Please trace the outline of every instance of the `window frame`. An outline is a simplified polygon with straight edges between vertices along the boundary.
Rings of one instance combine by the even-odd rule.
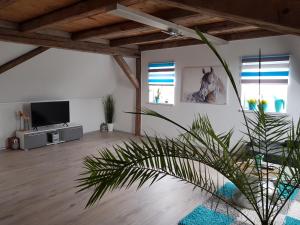
[[[176,99],[176,84],[177,78],[176,80],[177,75],[176,68],[176,61],[174,60],[163,60],[159,61],[154,61],[148,62],[147,67],[147,88],[148,86],[147,95],[147,104],[154,105],[169,106],[171,107],[175,105]],[[167,85],[160,85],[150,84],[149,81],[150,71],[149,73],[149,68],[151,64],[159,64],[159,63],[163,64],[164,63],[174,63],[174,80],[173,84]],[[173,89],[173,103],[166,103],[162,102],[156,103],[153,101],[152,103],[150,100],[150,87],[152,86],[165,86],[172,87]]]
[[[261,59],[267,59],[269,56],[269,60],[263,61],[262,62],[264,66],[261,67],[260,72],[263,73],[263,72],[268,73],[274,72],[279,74],[284,71],[287,72],[287,75],[283,75],[281,80],[280,78],[276,79],[271,79],[267,76],[263,76],[263,74],[260,78],[261,85],[266,89],[268,85],[284,85],[286,89],[286,93],[283,94],[283,99],[285,100],[284,105],[285,105],[283,111],[277,112],[275,108],[271,107],[272,110],[268,109],[265,113],[278,114],[287,114],[288,100],[288,92],[290,80],[291,62],[291,54],[274,54],[270,55],[261,55]],[[243,59],[248,58],[259,59],[259,55],[252,55],[250,56],[244,56],[240,57],[240,72],[239,76],[240,90],[240,97],[242,106],[245,111],[250,112],[257,111],[257,107],[256,110],[250,110],[243,90],[243,85],[252,84],[259,84],[257,76],[253,76],[253,79],[244,79],[243,83],[243,76],[242,77],[243,69],[246,70],[247,66],[243,65]],[[285,68],[284,65],[282,68],[278,67],[282,64],[286,64],[287,70],[279,70]],[[277,59],[281,57],[287,59],[277,60],[271,60],[272,57],[277,58]],[[277,95],[272,92],[267,94],[267,96],[273,95],[276,99]],[[256,66],[258,71],[251,71],[258,74],[259,70],[258,64],[253,65]],[[260,93],[259,99],[261,100],[264,94]],[[243,73],[252,73],[250,71]],[[273,63],[265,63],[267,62],[275,62]],[[273,69],[270,65],[274,65]],[[282,63],[286,61],[288,63]],[[268,68],[271,68],[269,72]],[[272,105],[273,100],[272,103],[267,103]],[[253,63],[258,63],[257,61]],[[277,67],[278,71],[276,69]]]

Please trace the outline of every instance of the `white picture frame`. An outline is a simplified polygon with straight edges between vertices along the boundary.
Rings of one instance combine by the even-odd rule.
[[[227,103],[228,78],[226,72],[222,66],[203,66],[201,67],[185,67],[182,72],[182,80],[181,101],[189,103],[201,103],[222,105],[226,105]]]

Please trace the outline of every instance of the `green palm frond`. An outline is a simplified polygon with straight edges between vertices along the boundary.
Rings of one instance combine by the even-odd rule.
[[[92,194],[86,206],[90,206],[100,199],[107,193],[121,188],[140,187],[154,184],[168,175],[209,193],[238,211],[252,224],[254,224],[251,219],[241,211],[241,209],[218,193],[219,181],[214,175],[219,174],[233,183],[245,197],[259,218],[262,224],[272,224],[300,183],[300,121],[296,125],[285,116],[267,114],[260,110],[254,113],[253,118],[248,118],[243,110],[234,79],[226,62],[222,58],[214,47],[201,32],[197,31],[200,37],[212,50],[223,66],[231,82],[242,109],[246,130],[244,138],[234,143],[232,142],[233,130],[223,133],[216,132],[210,122],[209,117],[200,115],[196,116],[191,126],[187,128],[165,116],[148,109],[143,110],[141,114],[164,120],[171,123],[182,130],[182,134],[177,138],[170,138],[148,137],[142,138],[138,141],[131,140],[110,149],[103,149],[96,155],[87,157],[84,161],[84,171],[78,181],[80,191],[91,189]],[[273,191],[268,189],[269,173],[269,158],[275,153],[281,155],[275,187]],[[255,157],[259,153],[264,155],[266,160],[267,174],[264,174]],[[283,189],[278,193],[281,183],[285,184]],[[279,147],[278,143],[285,143]]]
[[[113,123],[114,119],[115,107],[115,103],[114,99],[112,95],[109,95],[104,98],[103,103],[105,118],[106,123]]]

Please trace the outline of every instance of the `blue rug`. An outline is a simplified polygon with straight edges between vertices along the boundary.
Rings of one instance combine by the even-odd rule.
[[[222,214],[202,206],[200,206],[195,209],[187,216],[179,222],[179,225],[202,225],[206,224],[221,225],[229,225],[233,224],[234,220],[234,218],[230,216]]]
[[[232,199],[233,197],[233,196],[237,190],[237,188],[232,182],[228,182],[226,183],[219,189],[218,189],[216,193],[221,196],[222,196],[226,199]]]
[[[300,225],[300,220],[296,219],[292,217],[287,216],[285,220],[285,221],[284,225]]]
[[[232,225],[237,223],[242,224],[248,224],[236,219],[240,216],[235,210],[229,209],[222,203],[218,202],[217,210],[212,209],[212,204],[216,203],[216,198],[212,197],[207,202],[201,205],[194,209],[194,210],[181,220],[179,221],[178,225],[205,225],[209,224],[216,225]],[[217,193],[227,199],[232,199],[234,194],[237,190],[237,188],[232,182],[227,182],[219,189],[218,189]],[[286,211],[284,214],[283,221],[282,219],[281,224],[288,225],[300,225],[300,220],[292,217],[288,216]],[[300,196],[299,189],[297,189],[290,198],[291,204],[294,200],[299,202]],[[279,193],[283,191],[283,185],[280,185],[278,189]],[[283,198],[288,196],[288,190],[287,195],[283,194]]]
[[[278,185],[278,189],[277,191],[279,195],[282,191],[283,192],[282,195],[284,198],[288,198],[289,195],[293,188],[293,186],[284,184],[285,183],[282,183]],[[294,201],[299,192],[299,189],[296,189],[290,197],[290,201]]]

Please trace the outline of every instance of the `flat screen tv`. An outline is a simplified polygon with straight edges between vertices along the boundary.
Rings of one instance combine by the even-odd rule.
[[[32,127],[36,128],[42,126],[52,125],[57,124],[66,124],[70,122],[69,101],[57,101],[53,102],[41,102],[31,103],[31,111]]]

